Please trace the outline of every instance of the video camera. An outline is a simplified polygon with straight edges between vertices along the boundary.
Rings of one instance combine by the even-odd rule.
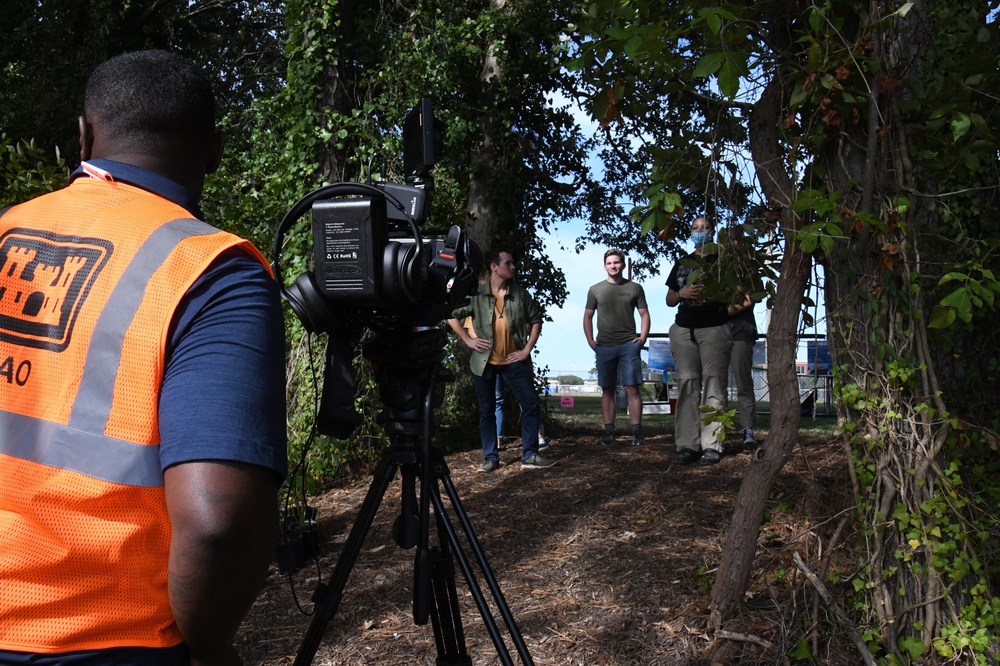
[[[274,268],[281,293],[308,332],[328,333],[326,372],[318,426],[321,433],[346,438],[361,420],[354,408],[354,386],[351,365],[358,331],[367,328],[398,334],[436,325],[471,293],[482,265],[482,252],[461,228],[453,225],[444,239],[423,239],[419,229],[426,219],[433,190],[432,171],[441,153],[444,125],[434,118],[431,99],[425,97],[408,113],[403,125],[403,158],[406,183],[339,183],[319,188],[296,202],[278,225],[273,248]],[[302,273],[287,287],[283,284],[280,259],[285,233],[307,212],[312,212],[313,270]]]

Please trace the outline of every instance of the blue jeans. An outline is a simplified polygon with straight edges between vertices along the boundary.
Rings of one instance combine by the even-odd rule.
[[[475,377],[475,386],[480,415],[480,432],[484,459],[500,461],[497,443],[496,400],[497,377],[510,388],[521,408],[522,460],[526,460],[537,453],[538,444],[539,412],[540,400],[535,390],[533,373],[530,363],[524,361],[505,365],[487,364],[482,375]]]
[[[616,387],[619,383],[619,375],[623,378],[622,384],[628,386],[637,386],[643,384],[641,361],[641,355],[642,345],[637,341],[630,341],[619,345],[599,345],[595,346],[596,366],[598,373],[598,386],[603,387]]]
[[[496,425],[498,437],[504,437],[504,414],[505,392],[502,379],[497,373],[495,394],[496,406],[495,410],[496,418]]]

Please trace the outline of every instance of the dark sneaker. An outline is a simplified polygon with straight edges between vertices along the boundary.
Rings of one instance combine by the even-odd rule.
[[[743,429],[743,443],[744,447],[749,448],[755,447],[757,445],[757,441],[754,435],[753,429],[749,427]]]
[[[547,450],[549,447],[549,443],[543,438],[539,438],[538,443],[538,447],[537,449],[539,452]]]
[[[616,437],[614,431],[605,431],[600,437],[598,443],[601,445],[609,445],[614,444]]]
[[[717,464],[721,459],[721,455],[719,452],[712,450],[706,450],[701,457],[698,465],[705,466]]]
[[[703,456],[700,450],[685,449],[678,452],[675,457],[674,462],[683,465],[689,465],[697,461]]]
[[[536,454],[526,459],[522,460],[521,465],[522,469],[539,469],[551,467],[557,464],[557,460],[543,457],[538,454]]]
[[[633,446],[641,446],[645,444],[645,440],[642,433],[633,433],[632,438],[632,442],[631,442]]]
[[[499,461],[491,458],[488,458],[484,463],[477,471],[480,473],[491,473],[499,469],[500,466]]]

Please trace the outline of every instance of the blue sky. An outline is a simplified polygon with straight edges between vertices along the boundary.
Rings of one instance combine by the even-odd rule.
[[[590,245],[579,255],[572,250],[575,239],[583,233],[583,223],[579,221],[567,221],[545,239],[546,252],[565,273],[569,293],[563,308],[548,313],[554,321],[544,323],[541,335],[536,346],[539,352],[535,359],[540,366],[548,365],[549,375],[572,374],[585,378],[594,366],[594,355],[587,343],[582,328],[583,314],[588,288],[607,277],[603,269],[603,255],[607,247]],[[651,318],[651,333],[666,333],[676,314],[675,310],[665,305],[666,290],[665,281],[672,264],[666,257],[658,275],[639,281],[645,292]]]

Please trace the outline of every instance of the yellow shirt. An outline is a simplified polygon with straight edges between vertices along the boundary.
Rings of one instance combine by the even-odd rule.
[[[509,320],[505,315],[504,296],[495,292],[493,294],[496,299],[493,315],[493,331],[494,335],[493,346],[487,363],[497,365],[503,365],[508,364],[507,355],[517,350],[508,324]]]

